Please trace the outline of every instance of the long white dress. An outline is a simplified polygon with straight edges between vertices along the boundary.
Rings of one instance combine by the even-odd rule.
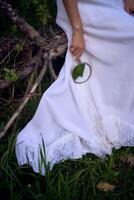
[[[92,76],[87,82],[80,84],[74,83],[71,74],[71,70],[74,65],[75,61],[71,53],[68,48],[65,61],[60,72],[57,80],[53,82],[51,86],[44,92],[34,116],[18,134],[16,144],[16,154],[19,165],[30,164],[35,172],[41,171],[42,175],[45,175],[45,167],[40,168],[41,156],[40,150],[45,143],[46,163],[50,165],[51,170],[54,164],[69,158],[72,159],[80,158],[87,153],[92,153],[102,158],[106,155],[111,155],[113,148],[117,149],[123,146],[134,146],[134,54],[134,17],[124,10],[124,0],[77,0],[79,10],[83,25],[85,42],[86,48],[80,59],[89,63],[92,67]],[[71,39],[72,29],[64,7],[63,0],[57,0],[57,13],[56,22],[66,33],[68,40],[68,47],[71,44]]]

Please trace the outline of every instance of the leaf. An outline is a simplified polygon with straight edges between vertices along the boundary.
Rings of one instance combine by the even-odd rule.
[[[101,191],[105,191],[105,192],[109,191],[113,191],[115,188],[115,186],[109,183],[105,182],[102,182],[98,183],[96,187]]]
[[[20,44],[16,44],[15,49],[18,53],[19,52],[23,50],[23,48]]]
[[[15,69],[11,69],[5,68],[3,69],[5,73],[4,76],[5,80],[12,81],[16,81],[18,79],[18,75],[16,73]]]
[[[78,78],[80,75],[82,77],[84,70],[85,64],[83,63],[76,65],[73,70],[72,75],[72,76],[74,80]]]

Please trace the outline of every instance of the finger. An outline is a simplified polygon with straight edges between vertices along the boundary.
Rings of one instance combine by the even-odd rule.
[[[76,50],[78,47],[75,45],[71,45],[70,47],[72,51]]]
[[[72,55],[79,58],[83,52],[84,51],[84,47],[82,46],[80,47],[76,46],[72,46],[72,48],[70,48],[71,50]]]
[[[77,52],[78,54],[78,49],[76,48],[72,48],[71,51],[72,54],[75,55],[76,55]]]
[[[74,52],[77,54],[82,54],[84,50],[84,48],[80,48],[76,51]]]
[[[76,59],[80,59],[81,55],[82,55],[82,51],[79,52],[75,55]]]
[[[73,50],[75,53],[84,51],[84,48],[82,47],[77,47]]]
[[[73,52],[73,55],[76,57],[80,57],[81,53],[81,51],[76,51],[78,52]]]
[[[73,50],[73,53],[76,54],[81,50],[78,48],[77,48]]]

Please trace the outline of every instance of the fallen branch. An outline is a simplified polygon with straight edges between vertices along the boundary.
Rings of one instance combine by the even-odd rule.
[[[33,85],[31,89],[30,88],[30,92],[26,96],[21,104],[15,112],[7,123],[5,127],[4,126],[4,130],[0,132],[0,140],[4,135],[5,137],[5,135],[7,131],[13,123],[15,120],[19,115],[22,111],[25,106],[29,100],[33,95],[35,91],[42,79],[46,71],[48,66],[49,66],[50,62],[50,57],[49,59],[48,55],[45,54],[44,57],[44,64],[42,69],[36,81]]]
[[[52,49],[58,47],[58,43],[59,45],[63,39],[65,43],[65,33],[64,36],[64,40],[63,38],[63,34],[62,34],[57,37],[55,35],[51,38],[47,39],[47,38],[41,36],[39,32],[36,30],[30,25],[21,17],[19,15],[18,16],[16,12],[12,7],[12,5],[2,0],[0,0],[0,7],[8,18],[15,24],[16,24],[21,31],[23,33],[29,37],[35,43],[38,48],[42,48],[44,46],[47,51]],[[64,50],[65,52],[66,45],[64,42],[64,46],[61,46],[65,49]],[[62,52],[63,50],[63,49],[61,50]],[[57,42],[56,40],[57,39]],[[67,43],[67,40],[66,41]]]
[[[35,68],[37,69],[40,65],[42,67],[41,71],[36,81],[32,87],[31,88],[29,93],[29,88],[26,89],[25,94],[27,94],[24,98],[22,102],[16,111],[12,116],[3,129],[0,133],[0,139],[5,135],[7,131],[11,126],[17,117],[19,116],[26,104],[33,95],[35,91],[42,79],[48,67],[52,78],[55,80],[57,79],[57,75],[56,75],[52,65],[52,59],[56,59],[57,57],[62,56],[65,52],[67,48],[67,40],[66,36],[64,32],[60,30],[60,34],[56,34],[49,38],[43,37],[41,36],[39,32],[26,22],[22,17],[18,16],[16,12],[9,3],[4,2],[6,1],[0,0],[0,7],[8,18],[15,24],[16,24],[19,29],[31,39],[36,46],[37,46],[38,50],[37,54],[28,62],[22,70],[17,72],[18,76],[19,76],[19,80],[27,76],[32,73]],[[5,80],[0,80],[0,89],[4,88],[8,86],[13,82]],[[41,64],[41,60],[43,60],[42,62]]]
[[[32,73],[35,68],[37,69],[42,68],[43,64],[43,51],[45,50],[39,49],[36,55],[28,62],[18,70],[16,68],[16,73],[18,77],[18,80],[22,80],[26,78]],[[57,79],[57,75],[55,73],[54,68],[53,70],[52,60],[58,58],[56,57],[62,56],[65,52],[65,45],[63,45],[65,44],[61,45],[57,48],[51,49],[51,60],[49,68],[50,73],[53,79],[55,80]],[[13,83],[15,82],[13,82],[8,80],[2,79],[0,79],[0,90],[8,87]],[[37,61],[38,59],[38,63]]]
[[[0,0],[0,7],[8,18],[15,24],[16,24],[18,28],[32,40],[38,48],[42,50],[42,57],[44,52],[51,52],[52,56],[51,59],[55,59],[65,53],[67,48],[67,39],[65,33],[60,28],[59,34],[56,34],[49,38],[42,37],[38,31],[36,30],[30,25],[21,17],[20,17],[12,7],[12,5],[2,0]],[[24,69],[17,71],[16,69],[16,73],[18,76],[18,80],[21,80],[25,78],[33,72],[36,61],[36,59],[38,56],[38,54],[37,54],[28,63],[24,65],[25,67]],[[3,89],[10,86],[10,85],[14,82],[3,79],[1,79],[0,82],[0,89]],[[51,61],[50,68],[49,66],[50,73],[53,79],[56,80],[57,77],[55,73]],[[42,67],[42,63],[41,65],[37,65],[36,67]]]
[[[40,46],[45,45],[45,40],[44,38],[40,36],[39,32],[37,31],[22,18],[21,17],[17,15],[16,11],[12,8],[12,5],[2,0],[0,0],[0,6],[1,8],[9,19],[15,24],[16,24],[19,28],[24,34],[29,35],[30,39],[34,41],[38,47],[42,47]]]

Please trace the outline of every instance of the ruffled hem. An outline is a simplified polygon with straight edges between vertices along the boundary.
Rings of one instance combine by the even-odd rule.
[[[103,158],[107,155],[112,155],[112,148],[118,149],[122,146],[134,146],[134,126],[129,124],[123,120],[118,117],[111,115],[102,119],[98,118],[93,124],[94,134],[95,134],[91,141],[86,141],[75,134],[70,133],[66,134],[63,133],[61,138],[57,139],[56,141],[52,143],[47,146],[44,144],[43,139],[41,144],[34,145],[30,143],[28,138],[23,136],[23,134],[18,136],[16,144],[16,154],[19,165],[29,164],[37,174],[39,172],[43,175],[45,175],[47,169],[52,170],[54,165],[59,162],[61,162],[67,159],[75,159],[80,158],[88,153],[92,153],[96,155],[101,158]]]

